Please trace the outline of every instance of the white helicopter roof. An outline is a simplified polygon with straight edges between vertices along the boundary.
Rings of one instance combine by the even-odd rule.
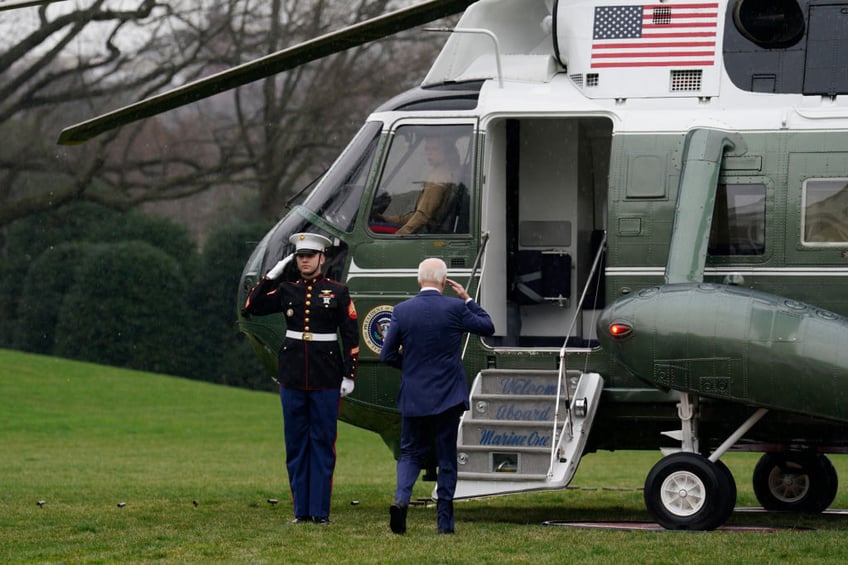
[[[620,0],[593,0],[559,1],[554,9],[548,0],[482,0],[468,8],[424,81],[425,85],[439,82],[494,78],[542,81],[550,80],[555,72],[564,70],[588,98],[693,96],[713,96],[718,94],[720,80],[721,38],[724,16],[723,2],[712,0],[671,0],[656,4],[624,3]],[[479,30],[486,30],[497,39],[501,68],[499,73],[492,39],[481,34]]]
[[[722,43],[728,0],[661,0],[646,4],[625,0],[564,0],[554,3],[548,0],[481,0],[468,8],[423,82],[423,86],[455,81],[489,79],[481,91],[477,114],[485,116],[506,112],[517,114],[605,113],[614,119],[618,131],[658,131],[708,127],[735,130],[815,129],[843,126],[848,114],[847,96],[808,96],[798,93],[777,94],[743,91],[735,86],[723,68]]]
[[[453,81],[465,81],[498,77],[498,58],[501,63],[501,78],[537,81],[549,80],[560,69],[554,57],[552,46],[550,2],[543,0],[516,1],[504,0],[482,0],[468,7],[423,82],[424,86]],[[496,58],[493,39],[496,39],[498,48]]]

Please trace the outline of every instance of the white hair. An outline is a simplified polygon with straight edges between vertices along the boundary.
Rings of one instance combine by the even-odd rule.
[[[418,282],[422,284],[426,282],[436,283],[440,284],[444,282],[447,276],[447,267],[444,261],[439,258],[426,258],[419,264],[418,273]]]

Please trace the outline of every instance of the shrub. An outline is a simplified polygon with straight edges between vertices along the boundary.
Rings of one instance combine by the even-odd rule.
[[[86,255],[79,267],[76,279],[61,304],[56,329],[55,354],[96,362],[164,373],[179,374],[189,362],[192,336],[199,331],[191,322],[186,301],[187,283],[178,263],[173,257],[147,243],[135,241],[98,246],[93,252]]]
[[[219,383],[249,388],[270,390],[276,387],[257,359],[246,339],[237,329],[236,321],[238,289],[243,269],[257,243],[272,226],[263,224],[235,224],[226,226],[211,234],[206,242],[192,288],[192,312],[207,330],[209,338],[198,344],[200,360],[196,368],[199,373],[194,377]]]
[[[24,281],[18,306],[13,345],[16,349],[45,354],[52,354],[54,346],[55,330],[59,309],[67,292],[74,284],[78,267],[86,256],[94,250],[93,244],[73,242],[59,245],[48,250],[40,255],[31,265]]]
[[[28,330],[18,327],[28,322],[17,319],[30,314],[18,312],[23,290],[32,278],[29,270],[42,254],[70,242],[107,243],[135,240],[144,241],[168,254],[178,261],[186,274],[193,271],[197,256],[196,248],[185,228],[167,220],[149,217],[137,212],[122,213],[90,202],[76,202],[56,209],[40,213],[15,221],[0,232],[0,242],[3,252],[3,258],[0,262],[0,318],[3,322],[0,326],[0,347],[14,347],[23,332]]]

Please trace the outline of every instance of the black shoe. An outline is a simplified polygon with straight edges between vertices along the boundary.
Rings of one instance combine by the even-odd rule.
[[[308,523],[311,519],[307,516],[297,516],[290,522],[294,524]]]
[[[441,534],[453,534],[455,533],[453,529],[445,529],[439,528],[438,533]]]
[[[390,506],[390,527],[392,532],[396,534],[404,534],[406,531],[406,523],[407,507],[395,503]]]
[[[317,516],[312,518],[312,520],[315,524],[324,525],[328,525],[331,523],[328,517],[317,517]]]

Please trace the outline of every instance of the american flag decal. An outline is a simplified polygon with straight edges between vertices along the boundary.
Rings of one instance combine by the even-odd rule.
[[[719,4],[715,2],[689,2],[691,3],[612,6],[596,7],[594,13],[593,36],[591,56],[591,68],[684,67],[702,67],[714,65]]]

